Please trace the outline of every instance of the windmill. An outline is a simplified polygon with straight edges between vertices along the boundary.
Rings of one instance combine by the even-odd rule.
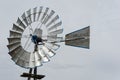
[[[10,34],[9,38],[7,38],[9,43],[7,46],[9,50],[9,55],[10,55],[12,60],[18,65],[24,68],[29,69],[29,73],[24,73],[20,76],[25,77],[29,78],[27,79],[29,80],[32,78],[34,78],[34,80],[41,79],[45,77],[45,75],[38,75],[37,72],[37,67],[39,67],[43,65],[43,63],[49,62],[51,57],[53,57],[56,53],[56,49],[57,51],[60,47],[60,43],[64,41],[65,45],[73,46],[78,47],[89,49],[89,45],[90,27],[88,26],[84,28],[70,33],[65,35],[64,37],[60,34],[63,32],[63,28],[61,27],[62,23],[62,22],[59,17],[55,12],[55,11],[50,9],[47,7],[39,6],[41,7],[36,7],[32,9],[30,9],[24,12],[23,13],[17,20],[16,23],[13,24],[13,28],[10,30]]]

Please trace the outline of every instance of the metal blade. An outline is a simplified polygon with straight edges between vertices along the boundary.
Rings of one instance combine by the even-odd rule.
[[[57,15],[45,26],[48,27],[57,20],[59,19],[59,16]]]
[[[17,43],[13,43],[8,45],[7,46],[10,51],[13,50],[19,46],[20,46],[21,43],[19,42],[15,42]]]
[[[44,24],[46,24],[50,18],[54,15],[55,11],[51,10],[50,14],[47,16],[46,17],[44,21]]]
[[[38,21],[42,12],[43,8],[43,6],[40,6],[40,8],[38,14],[37,21]]]
[[[49,8],[47,7],[41,19],[42,24],[43,23],[46,16],[47,16],[47,11],[48,13]]]
[[[34,53],[30,53],[30,58],[29,63],[29,67],[33,68],[34,66],[35,68],[35,57]]]
[[[36,20],[37,8],[36,6],[33,10],[33,22],[37,21]]]
[[[42,59],[42,62],[46,62],[50,61],[46,54],[45,50],[41,49],[38,51]]]
[[[50,58],[54,56],[56,53],[51,50],[52,51],[49,51],[48,55]]]
[[[72,46],[85,48],[89,49],[89,44],[90,40],[89,42],[90,30],[90,26],[86,27],[82,29],[75,31],[66,35],[65,38],[65,44],[68,45]]]
[[[12,29],[16,31],[18,31],[22,33],[22,32],[25,30],[15,24],[13,24],[13,28]]]
[[[22,36],[22,33],[21,33],[17,31],[10,30],[10,37],[11,37],[20,36],[18,37]]]
[[[48,27],[48,31],[50,31],[57,28],[57,27],[61,26],[62,22],[61,21],[55,24],[49,28]]]
[[[24,55],[25,50],[20,46],[19,47],[19,52],[18,49],[16,53],[15,51],[15,53],[12,57],[12,59],[14,62],[18,62],[17,61],[20,57],[23,53]],[[15,47],[14,51],[16,49]],[[12,51],[11,50],[11,52],[12,52]]]
[[[43,46],[42,48],[49,57],[53,57],[56,53],[54,52],[46,46]]]
[[[41,66],[43,64],[41,63],[42,59],[38,51],[37,51],[34,53],[35,57],[35,66]]]
[[[30,66],[29,65],[30,53],[26,52],[23,53],[25,54],[22,54],[19,58],[19,60],[24,61],[24,63],[18,63],[21,65],[26,68]]]
[[[31,10],[30,8],[27,12],[27,19],[29,26],[32,22],[31,15]]]
[[[10,45],[11,44],[12,44],[16,42],[20,42],[22,40],[19,38],[7,38]]]
[[[47,40],[46,41],[48,42],[54,40],[51,38],[56,38],[58,36],[56,35],[52,35],[48,34],[47,36]]]
[[[51,35],[49,34],[48,33],[47,38],[52,37],[56,38],[57,37],[56,33],[55,35]]]
[[[55,51],[60,48],[60,45],[53,43],[48,43],[50,42],[47,43],[46,41],[45,46],[51,50],[55,50]]]
[[[20,19],[19,16],[16,23],[22,27],[24,30],[26,27]]]
[[[25,14],[25,12],[24,12],[21,17],[22,17],[23,20],[26,24],[28,27],[28,23],[27,18]]]
[[[63,31],[63,29],[60,29],[55,31],[49,32],[49,35],[54,35],[61,34]]]
[[[10,35],[12,36],[8,38],[30,38],[31,37],[30,34],[28,35],[21,35],[23,36],[19,35],[21,36],[17,35],[18,36]],[[12,32],[12,34],[13,34],[13,33]]]
[[[24,62],[29,62],[30,57],[30,53],[26,51],[25,51],[23,55],[21,55],[19,59],[26,61]]]
[[[16,63],[18,65],[22,67],[24,67],[25,61],[21,60],[18,59]]]
[[[19,46],[13,49],[14,50],[9,51],[9,55],[12,57],[13,57],[20,51],[21,47],[22,46]]]

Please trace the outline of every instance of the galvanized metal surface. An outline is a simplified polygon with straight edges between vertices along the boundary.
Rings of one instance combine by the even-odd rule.
[[[18,65],[24,68],[32,68],[40,66],[42,66],[43,63],[50,61],[50,58],[54,56],[57,53],[53,52],[58,49],[61,46],[55,43],[51,43],[48,41],[59,41],[63,39],[63,38],[58,36],[59,33],[60,35],[63,31],[60,26],[61,26],[62,22],[61,21],[57,22],[56,22],[59,18],[59,16],[58,15],[54,15],[55,13],[55,11],[51,10],[48,9],[50,8],[44,8],[41,6],[39,7],[39,11],[37,7],[36,7],[27,11],[23,13],[21,17],[17,19],[17,21],[13,26],[12,30],[10,30],[10,35],[8,39],[9,44],[7,46],[9,50],[9,54],[10,54],[12,60]],[[48,34],[46,35],[46,39],[48,40],[42,40],[46,42],[42,42],[41,40],[41,45],[43,46],[39,47],[41,48],[35,47],[35,50],[31,52],[27,51],[25,47],[23,47],[26,45],[27,41],[26,39],[26,42],[24,46],[20,45],[22,44],[21,39],[22,38],[31,39],[32,35],[34,35],[42,39],[43,34],[43,30],[38,27],[35,26],[35,27],[34,31],[30,32],[33,27],[31,24],[36,21],[40,23],[45,25],[47,29],[48,30],[46,30]],[[29,30],[29,34],[27,34],[23,35],[24,31],[28,28]],[[58,29],[59,26],[60,28]],[[34,45],[36,45],[35,43]]]
[[[78,47],[87,48],[89,49],[89,45],[90,41],[89,36],[90,38],[90,26],[86,27],[82,29],[75,31],[66,35],[65,38],[65,43],[66,45]]]

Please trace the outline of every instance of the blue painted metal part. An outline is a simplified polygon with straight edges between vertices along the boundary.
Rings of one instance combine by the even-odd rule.
[[[31,39],[33,43],[37,43],[37,35],[32,35],[32,39]]]

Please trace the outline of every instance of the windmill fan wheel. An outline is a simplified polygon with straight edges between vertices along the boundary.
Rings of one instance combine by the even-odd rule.
[[[43,63],[46,62],[50,61],[50,58],[56,54],[55,51],[61,46],[58,44],[54,42],[59,41],[63,39],[60,34],[64,31],[63,30],[61,26],[62,22],[59,18],[59,17],[55,12],[54,10],[51,10],[47,7],[39,6],[41,7],[36,7],[32,9],[30,9],[25,12],[20,16],[22,17],[18,17],[17,21],[13,25],[12,29],[10,31],[10,35],[8,39],[8,43],[9,43],[7,46],[9,50],[9,54],[10,54],[12,60],[18,65],[24,68],[33,68],[35,67],[42,66]]]

